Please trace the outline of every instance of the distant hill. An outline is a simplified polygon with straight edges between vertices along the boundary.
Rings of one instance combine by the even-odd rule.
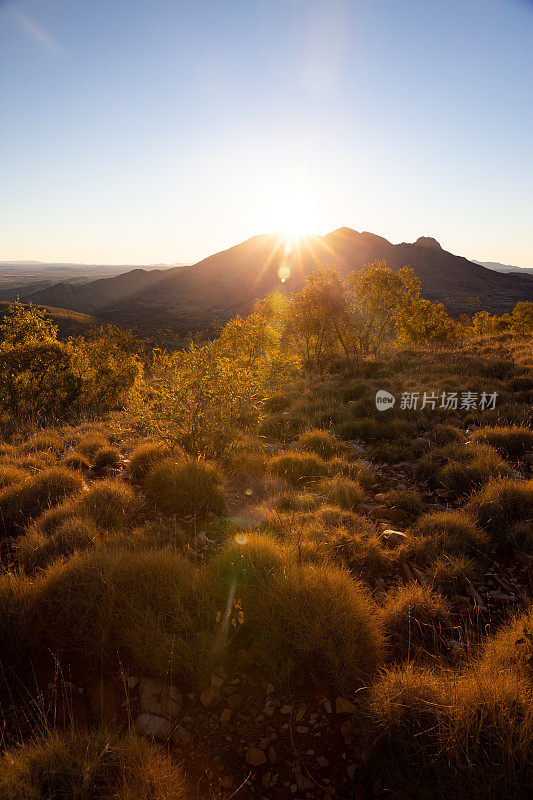
[[[33,299],[37,302],[97,315],[118,323],[136,326],[145,330],[166,327],[184,331],[201,328],[213,322],[223,322],[237,313],[249,311],[255,300],[276,289],[289,293],[299,289],[316,264],[334,264],[344,273],[382,259],[394,270],[404,266],[411,266],[421,281],[424,295],[429,299],[445,301],[453,313],[457,314],[470,310],[469,298],[479,298],[481,306],[495,312],[510,310],[518,300],[533,300],[533,276],[518,274],[502,274],[446,251],[432,237],[422,237],[414,243],[394,244],[372,233],[340,228],[322,237],[308,237],[288,253],[285,240],[279,234],[259,235],[190,266],[151,271],[136,269],[119,276],[101,279],[81,286],[64,283],[35,292]],[[282,266],[288,276],[281,283],[279,271]]]
[[[487,262],[475,261],[473,262],[486,267],[492,270],[505,273],[511,273],[526,274],[533,275],[533,268],[527,268],[509,265],[502,264],[498,262]]]
[[[47,316],[54,324],[58,326],[58,336],[63,339],[74,336],[85,334],[90,328],[104,324],[108,324],[103,320],[92,316],[67,309],[48,306],[44,306]],[[3,319],[10,304],[7,302],[0,302],[0,320]]]
[[[36,292],[65,281],[70,284],[82,284],[91,282],[101,278],[116,276],[139,268],[138,265],[101,265],[66,263],[48,263],[33,261],[0,261],[0,300],[29,299]],[[182,264],[174,264],[168,265],[161,264],[142,267],[148,271],[152,269],[163,269],[182,266]]]

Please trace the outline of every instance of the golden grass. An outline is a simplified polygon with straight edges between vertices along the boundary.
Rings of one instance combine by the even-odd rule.
[[[148,500],[161,512],[168,515],[206,517],[210,512],[221,516],[225,510],[225,501],[221,490],[222,476],[214,466],[206,462],[177,462],[172,459],[166,459],[152,466],[145,480],[145,489]]]
[[[66,733],[50,732],[41,738],[37,738],[22,747],[11,749],[3,755],[0,764],[0,795],[3,800],[83,800],[87,799],[112,800],[186,800],[190,795],[180,770],[159,748],[132,734],[118,736],[105,731],[98,730],[88,733]]]

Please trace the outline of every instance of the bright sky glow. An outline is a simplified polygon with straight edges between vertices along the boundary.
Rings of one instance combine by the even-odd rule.
[[[196,260],[257,234],[283,230],[290,239],[304,231],[323,234],[342,225],[373,232],[395,241],[413,241],[420,235],[435,236],[445,248],[468,257],[533,267],[533,2],[521,0],[112,0],[0,0],[0,259],[144,264]]]

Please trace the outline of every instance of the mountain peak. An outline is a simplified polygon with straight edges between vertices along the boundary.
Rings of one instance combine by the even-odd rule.
[[[431,249],[443,250],[440,244],[435,238],[431,237],[421,236],[416,240],[415,245]]]

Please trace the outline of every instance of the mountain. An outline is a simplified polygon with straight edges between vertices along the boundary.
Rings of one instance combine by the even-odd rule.
[[[533,268],[528,268],[509,265],[502,264],[498,262],[487,262],[475,261],[473,262],[486,267],[492,270],[505,273],[511,273],[526,274],[533,275]]]
[[[322,237],[309,236],[289,248],[280,234],[258,235],[224,251],[212,255],[193,265],[159,270],[136,269],[119,276],[101,279],[81,286],[64,282],[37,292],[31,297],[35,302],[98,315],[116,323],[133,325],[144,331],[167,327],[179,331],[198,329],[215,322],[224,322],[235,314],[248,311],[255,300],[275,289],[288,293],[299,289],[316,264],[335,265],[344,273],[382,259],[394,270],[409,265],[421,280],[423,293],[427,298],[446,302],[453,314],[469,311],[469,298],[478,297],[482,306],[494,312],[509,310],[518,300],[533,300],[533,276],[502,274],[446,251],[432,237],[421,237],[414,243],[394,244],[372,233],[340,228]]]

